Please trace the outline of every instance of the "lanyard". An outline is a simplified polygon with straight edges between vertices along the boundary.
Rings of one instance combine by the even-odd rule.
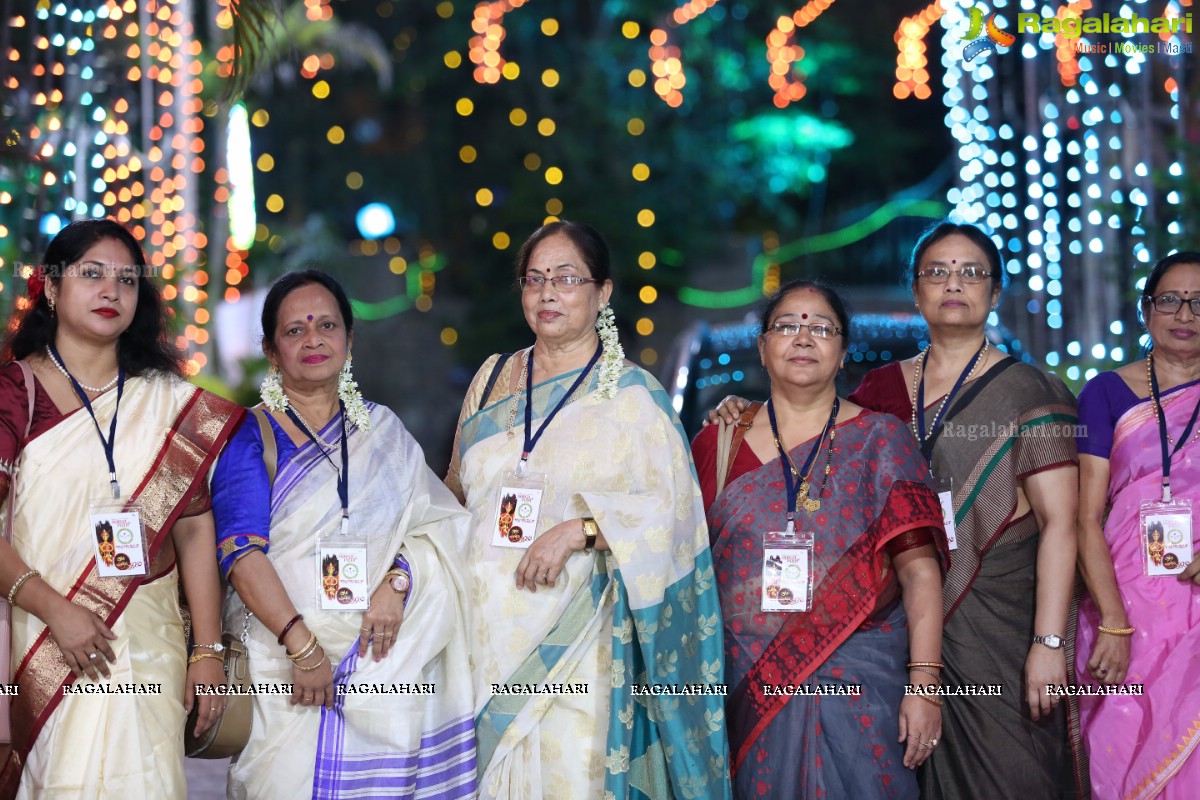
[[[348,496],[348,436],[344,402],[338,401],[341,415],[341,451],[342,467],[339,469],[323,446],[323,442],[317,438],[313,431],[309,427],[290,406],[286,409],[286,413],[293,423],[304,432],[338,474],[337,490],[342,509],[341,530],[342,535],[348,533],[349,529]]]
[[[942,423],[952,404],[955,397],[968,377],[974,370],[987,345],[986,340],[964,369],[941,405],[927,434],[924,419],[924,393],[925,369],[922,370],[918,385],[915,411],[917,420],[917,431],[919,443],[923,451],[927,442],[933,439],[938,427]],[[932,462],[932,453],[928,457]]]
[[[787,498],[787,518],[790,529],[794,522],[794,515],[799,509],[799,495],[801,483],[807,479],[822,444],[835,422],[840,406],[840,399],[835,397],[829,419],[805,459],[802,469],[798,470],[783,446],[772,401],[768,400],[767,405],[768,415],[775,444],[780,454]]]
[[[116,476],[116,469],[114,457],[115,435],[120,402],[122,397],[125,378],[125,370],[119,366],[118,371],[117,398],[110,426],[108,438],[106,439],[100,427],[91,403],[82,387],[67,369],[54,344],[50,343],[48,347],[52,356],[68,377],[75,392],[92,419],[104,450],[110,475],[110,485],[113,499],[119,499],[121,495],[119,483]]]
[[[1176,441],[1173,450],[1168,451],[1169,444],[1165,413],[1159,400],[1159,386],[1154,365],[1153,356],[1150,360],[1150,376],[1151,400],[1154,405],[1159,426],[1163,474],[1162,483],[1162,498],[1164,503],[1171,502],[1170,477],[1171,459],[1183,446],[1188,440],[1200,414],[1200,402],[1198,402],[1180,438]]]
[[[602,354],[602,344],[598,344],[594,354],[586,366],[558,403],[547,416],[536,432],[532,431],[533,350],[529,350],[528,363],[526,373],[526,395],[523,448],[518,474],[524,475],[528,459],[541,436],[553,419],[569,401],[573,394],[583,383]]]

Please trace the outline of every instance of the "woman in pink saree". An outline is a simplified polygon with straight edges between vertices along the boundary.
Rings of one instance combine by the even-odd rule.
[[[1091,379],[1079,397],[1080,437],[1079,563],[1088,591],[1080,605],[1075,664],[1081,685],[1112,687],[1116,694],[1080,698],[1081,731],[1089,753],[1091,782],[1095,797],[1135,800],[1191,798],[1200,779],[1200,759],[1192,757],[1200,738],[1200,685],[1196,680],[1196,658],[1200,646],[1200,559],[1191,562],[1188,520],[1195,526],[1195,507],[1200,505],[1200,368],[1200,252],[1182,252],[1160,260],[1147,280],[1140,305],[1153,346],[1146,358]],[[1152,505],[1167,498],[1184,511],[1163,529]],[[1129,693],[1135,683],[1144,687],[1141,696]]]

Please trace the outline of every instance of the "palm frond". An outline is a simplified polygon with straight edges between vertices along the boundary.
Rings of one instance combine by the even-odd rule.
[[[240,97],[263,66],[268,67],[277,60],[280,36],[277,30],[282,14],[279,0],[228,0],[228,8],[232,18],[233,57],[231,63],[231,72],[225,90],[225,99],[232,100]]]

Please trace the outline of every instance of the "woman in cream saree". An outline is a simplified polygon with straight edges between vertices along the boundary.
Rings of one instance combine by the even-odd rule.
[[[521,440],[506,431],[512,403],[522,415],[523,393],[494,402],[463,420],[457,449],[462,466],[452,465],[451,486],[458,484],[474,522],[470,558],[478,611],[472,628],[481,798],[728,797],[727,752],[724,726],[720,613],[699,493],[684,437],[661,387],[642,370],[626,365],[614,399],[600,398],[595,375],[547,429],[530,465],[550,476],[551,488],[543,500],[539,530],[585,513],[596,518],[612,551],[571,556],[556,585],[532,593],[515,587],[513,574],[523,551],[491,546],[492,526],[501,477],[520,457]],[[575,371],[533,388],[534,418],[542,418],[579,375]],[[479,396],[496,357],[484,364],[473,392]],[[497,385],[508,387],[518,355],[501,371]],[[682,697],[641,693],[692,690]]]
[[[240,408],[180,380],[180,357],[166,338],[162,304],[156,288],[144,276],[145,258],[135,237],[110,220],[80,220],[57,234],[28,283],[29,301],[6,342],[7,363],[0,371],[0,496],[7,496],[5,514],[10,540],[0,544],[0,585],[11,603],[12,739],[0,776],[0,797],[77,798],[173,798],[185,795],[182,734],[186,708],[196,701],[191,686],[220,680],[221,668],[215,654],[198,652],[219,637],[219,585],[211,554],[213,536],[206,473],[243,414]],[[92,500],[119,495],[122,512],[140,504],[145,550],[139,554],[127,527],[115,530],[115,567],[126,566],[131,577],[99,577],[100,565],[108,566],[88,510]],[[181,578],[191,610],[197,652],[189,660],[179,599]],[[220,711],[221,701],[210,697],[198,709],[202,727]],[[96,432],[106,430],[111,459]]]

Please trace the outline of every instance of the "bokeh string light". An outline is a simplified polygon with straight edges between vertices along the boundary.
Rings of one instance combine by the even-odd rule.
[[[946,12],[942,0],[935,0],[918,13],[902,20],[894,36],[898,50],[893,93],[897,99],[915,98],[924,101],[932,96],[928,64],[926,40],[930,29]]]
[[[651,63],[651,73],[654,77],[653,89],[658,96],[672,108],[679,107],[683,101],[683,89],[687,84],[680,47],[671,42],[670,31],[692,21],[712,8],[720,0],[690,0],[684,5],[677,7],[662,26],[652,29],[649,35],[651,46],[648,52]]]
[[[1009,256],[1005,268],[1013,282],[1006,308],[1019,310],[1010,321],[1026,349],[1075,382],[1129,359],[1139,343],[1132,294],[1141,284],[1150,263],[1170,251],[1185,230],[1180,217],[1184,172],[1181,153],[1154,145],[1180,132],[1179,86],[1189,55],[1182,46],[1177,54],[1115,51],[1114,45],[1137,44],[1144,33],[1087,34],[1071,39],[1076,68],[1064,69],[1062,43],[1054,33],[1019,33],[1014,47],[971,62],[963,62],[961,34],[973,4],[959,0],[948,7],[943,23],[946,120],[957,146],[960,170],[948,197],[958,217],[996,230]],[[1006,0],[995,0],[998,25],[1016,32],[1016,13],[1026,9]],[[1163,6],[1137,1],[1121,4],[1119,16],[1154,18]],[[1028,84],[1040,87],[1036,96],[1021,91]],[[1166,39],[1177,46],[1184,44],[1178,33]],[[1043,15],[1055,17],[1057,9],[1043,8]],[[1154,183],[1155,174],[1165,178],[1166,186]],[[1108,52],[1094,52],[1103,43]]]
[[[804,82],[804,73],[797,67],[805,55],[804,49],[795,43],[796,31],[812,23],[833,4],[836,0],[811,0],[790,16],[782,16],[777,19],[775,27],[766,38],[766,58],[770,65],[769,85],[775,92],[773,101],[776,107],[782,108],[803,98],[807,91]]]

